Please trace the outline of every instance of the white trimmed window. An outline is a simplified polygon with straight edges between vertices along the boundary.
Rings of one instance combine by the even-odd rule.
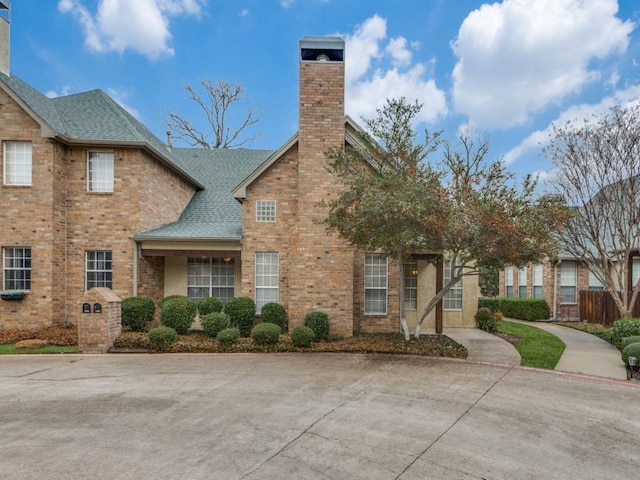
[[[4,283],[3,288],[6,290],[30,290],[31,286],[31,247],[3,247],[3,273]]]
[[[505,268],[505,296],[508,297],[513,297],[513,280],[514,282],[513,268],[512,266],[508,266],[506,267]]]
[[[91,288],[98,287],[105,287],[112,288],[112,251],[86,251],[86,268],[85,272],[86,284],[86,289],[88,292]]]
[[[258,200],[256,207],[256,220],[259,222],[276,222],[276,200]]]
[[[413,311],[417,310],[417,274],[418,272],[417,261],[413,260],[404,262],[403,268],[404,274],[404,309]]]
[[[543,298],[543,264],[535,264],[532,268],[532,277],[533,297],[538,299]]]
[[[462,280],[458,280],[445,295],[443,301],[443,310],[462,310],[463,296],[463,287]],[[460,262],[456,259],[445,259],[444,264],[444,285],[447,285],[451,280],[454,267],[460,266]]]
[[[640,278],[640,257],[635,257],[632,261],[632,284],[631,288],[633,289],[637,283]]]
[[[4,141],[3,146],[3,161],[4,185],[27,186],[32,185],[32,146],[31,142]]]
[[[188,258],[187,289],[187,295],[195,301],[210,297],[214,297],[219,300],[224,304],[235,295],[235,265],[234,258],[230,257],[223,258],[219,257],[211,258]]]
[[[577,261],[563,261],[560,266],[560,303],[565,304],[573,304],[577,303]]]
[[[527,276],[528,270],[526,266],[519,269],[518,276],[518,298],[528,298],[527,289]]]
[[[388,268],[386,255],[382,254],[365,254],[365,272],[364,276],[365,286],[365,298],[364,313],[374,315],[387,314],[387,280]]]
[[[588,284],[588,289],[594,291],[600,291],[604,290],[604,287],[602,283],[592,271],[589,271],[588,279],[589,285]]]
[[[89,192],[106,193],[112,193],[114,190],[114,156],[112,152],[89,152],[87,163],[87,187]]]
[[[279,253],[268,253],[260,252],[255,254],[255,278],[256,310],[259,313],[264,305],[271,302],[278,303],[279,267]]]

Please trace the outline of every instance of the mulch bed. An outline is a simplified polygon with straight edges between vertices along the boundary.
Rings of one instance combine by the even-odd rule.
[[[0,330],[0,344],[13,344],[23,340],[34,339],[45,340],[49,345],[66,346],[77,346],[78,342],[78,333],[77,326],[73,325],[53,325],[29,329],[17,330]]]
[[[493,335],[497,336],[514,345],[515,345],[522,341],[522,338],[517,336],[505,333],[497,332],[493,332]]]

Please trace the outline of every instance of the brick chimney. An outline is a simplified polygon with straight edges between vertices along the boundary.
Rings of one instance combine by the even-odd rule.
[[[0,0],[0,72],[6,75],[10,75],[10,0]]]
[[[327,200],[340,189],[340,181],[328,173],[325,152],[330,147],[343,147],[345,139],[344,92],[345,80],[345,43],[340,37],[305,37],[300,40],[300,83],[298,149],[298,202],[297,223],[291,238],[291,272],[289,318],[301,321],[305,314],[313,310],[320,310],[328,314],[331,324],[331,335],[336,336],[352,336],[353,329],[353,251],[344,240],[336,235],[328,235],[322,221],[327,214],[317,205],[320,201]]]

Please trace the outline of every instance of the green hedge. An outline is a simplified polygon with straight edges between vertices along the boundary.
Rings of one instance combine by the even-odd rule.
[[[145,330],[147,323],[153,320],[154,316],[155,305],[152,299],[145,297],[129,297],[122,300],[121,309],[121,315],[122,325],[135,332],[141,332]]]
[[[256,344],[261,345],[268,345],[277,344],[279,337],[281,333],[281,328],[276,324],[267,322],[263,322],[255,326],[251,331],[250,335],[252,339]]]
[[[510,318],[533,321],[538,320],[546,320],[550,318],[550,310],[546,300],[542,299],[516,298],[506,297],[481,297],[478,302],[478,308],[489,308],[492,312],[501,311],[506,318]]]
[[[160,309],[160,320],[163,325],[174,329],[178,334],[183,335],[187,333],[195,319],[196,313],[196,304],[190,297],[174,295],[165,299],[161,302]]]
[[[623,318],[614,322],[612,330],[612,337],[614,344],[620,348],[620,344],[622,340],[622,338],[640,335],[640,318]]]
[[[198,313],[202,316],[218,312],[222,312],[223,308],[223,303],[215,297],[208,297],[200,300],[197,305]]]
[[[324,340],[328,339],[330,329],[330,325],[328,317],[326,313],[319,311],[312,311],[314,312],[307,313],[304,319],[304,325],[312,330],[318,340]]]
[[[284,306],[274,302],[272,302],[264,305],[261,310],[261,318],[262,322],[270,323],[278,325],[282,331],[287,331],[287,314]]]
[[[256,306],[253,300],[248,297],[235,297],[231,299],[224,305],[223,312],[229,315],[231,326],[238,329],[241,336],[245,337],[249,336],[255,320]]]
[[[164,351],[169,350],[176,341],[177,341],[178,335],[174,329],[166,326],[156,327],[152,329],[147,333],[149,341],[153,348],[159,351]]]

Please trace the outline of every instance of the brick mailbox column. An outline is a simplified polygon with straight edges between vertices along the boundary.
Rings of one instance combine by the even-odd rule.
[[[83,353],[106,353],[111,347],[116,337],[120,334],[122,329],[121,318],[121,300],[110,288],[98,287],[91,290],[78,300],[78,345]]]

